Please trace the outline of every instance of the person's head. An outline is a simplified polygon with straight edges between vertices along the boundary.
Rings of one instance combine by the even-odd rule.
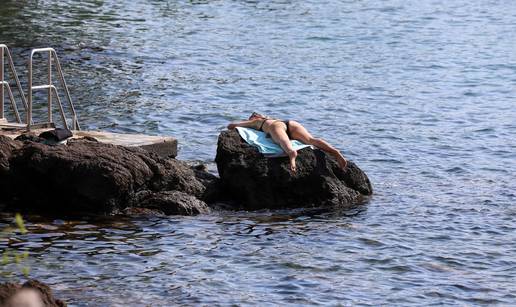
[[[255,112],[253,112],[249,118],[249,120],[261,118],[263,119],[267,119],[268,117],[259,113]]]

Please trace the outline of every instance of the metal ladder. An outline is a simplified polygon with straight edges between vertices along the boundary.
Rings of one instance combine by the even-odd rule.
[[[28,81],[28,105],[26,122],[27,124],[27,130],[30,130],[33,125],[42,126],[54,124],[52,116],[52,93],[56,97],[63,124],[66,129],[69,129],[69,127],[60,98],[58,94],[57,89],[53,84],[52,79],[52,61],[54,61],[55,65],[61,85],[65,92],[69,105],[69,107],[72,113],[72,130],[80,130],[80,127],[77,116],[62,70],[56,51],[52,48],[40,48],[38,49],[33,49],[30,56],[28,72],[29,76]],[[34,124],[32,122],[32,105],[33,103],[32,94],[34,90],[43,90],[47,88],[48,106],[48,122],[44,123]],[[36,53],[48,53],[47,68],[47,84],[35,86],[33,86],[33,58]]]
[[[0,44],[0,127],[7,127],[16,128],[25,127],[29,130],[36,128],[46,128],[55,127],[52,114],[52,106],[53,96],[55,95],[64,127],[69,130],[69,125],[66,119],[62,103],[55,86],[52,81],[52,61],[55,65],[61,85],[65,92],[66,96],[72,115],[72,130],[81,130],[73,103],[62,70],[56,51],[52,48],[45,48],[33,49],[30,55],[28,71],[28,99],[26,98],[14,66],[11,54],[8,48],[5,44]],[[33,91],[38,90],[48,90],[47,96],[48,122],[34,123],[32,118],[33,104]],[[48,53],[47,68],[47,84],[33,86],[33,65],[34,55],[38,53]],[[26,120],[25,124],[22,123],[12,91],[8,82],[4,80],[4,58],[6,54],[11,72],[11,73],[16,82],[26,113]],[[8,123],[4,113],[4,89],[7,89],[17,123]]]
[[[9,82],[5,80],[4,71],[5,73],[4,65],[4,61],[6,55],[7,57],[8,63],[12,77],[14,78],[25,109],[26,111],[28,107],[26,99],[13,62],[11,54],[8,48],[5,44],[0,44],[0,110],[0,124],[3,126],[20,126],[22,123],[18,110],[14,96],[10,86]],[[13,110],[18,125],[13,125],[8,123],[5,117],[5,112],[4,108],[5,104],[4,97],[5,99],[4,92],[5,89],[7,89],[8,94]]]

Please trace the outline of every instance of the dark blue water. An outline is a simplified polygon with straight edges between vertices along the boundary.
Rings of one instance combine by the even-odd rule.
[[[181,159],[200,160],[213,165],[217,136],[229,121],[242,118],[255,111],[300,121],[314,134],[327,139],[368,172],[376,193],[370,202],[359,209],[342,212],[270,211],[262,212],[217,212],[196,217],[56,221],[27,216],[29,233],[12,238],[10,248],[30,251],[31,276],[52,284],[59,296],[77,305],[261,305],[444,305],[516,304],[516,207],[516,1],[287,1],[61,1],[8,1],[0,9],[0,40],[11,46],[23,78],[28,49],[33,47],[56,46],[75,100],[83,128],[178,136]],[[16,265],[4,268],[18,273]]]

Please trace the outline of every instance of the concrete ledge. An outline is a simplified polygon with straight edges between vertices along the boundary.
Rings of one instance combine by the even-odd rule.
[[[137,146],[166,158],[175,157],[177,156],[177,152],[178,144],[177,139],[171,137],[159,136],[152,136],[140,134],[124,134],[107,132],[97,131],[73,131],[74,138],[84,137],[88,136],[96,139],[100,142],[129,147],[133,147]]]
[[[150,152],[155,153],[165,158],[177,157],[178,145],[177,139],[171,137],[161,136],[152,136],[140,134],[126,134],[98,131],[73,131],[73,138],[92,137],[98,140],[99,142],[130,147],[140,147]],[[24,130],[17,129],[13,130],[0,130],[0,135],[4,135],[13,138],[13,139],[25,132]],[[52,129],[35,129],[31,131],[38,135],[43,132]]]

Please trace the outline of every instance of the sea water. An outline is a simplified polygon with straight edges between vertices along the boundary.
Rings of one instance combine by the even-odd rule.
[[[220,211],[195,217],[107,218],[60,220],[25,215],[29,234],[13,236],[8,247],[31,253],[23,265],[30,266],[30,276],[51,284],[58,296],[77,306],[150,305],[154,306],[187,305],[444,305],[516,304],[516,208],[516,1],[395,1],[281,0],[269,1],[152,1],[134,0],[42,1],[3,1],[0,10],[0,42],[10,45],[23,83],[27,82],[26,63],[31,48],[52,46],[57,49],[83,129],[101,129],[118,132],[170,135],[179,138],[180,159],[203,161],[213,172],[217,137],[229,122],[247,117],[253,111],[302,122],[312,134],[326,139],[367,172],[376,192],[368,204],[349,211],[300,210],[245,212]],[[35,104],[35,119],[45,119],[45,92]],[[3,267],[18,276],[18,266]]]

